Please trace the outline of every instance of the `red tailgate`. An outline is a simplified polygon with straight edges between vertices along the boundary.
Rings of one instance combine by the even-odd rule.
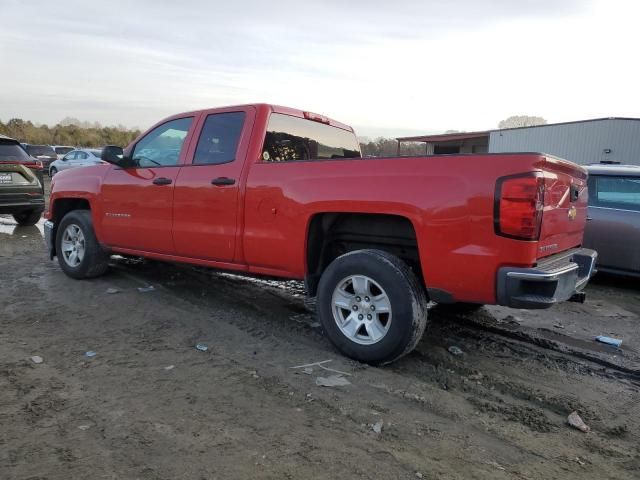
[[[538,258],[558,253],[582,244],[583,236],[587,214],[587,171],[580,166],[569,161],[547,156],[538,166],[543,171],[545,179],[545,192],[544,207],[538,252]]]

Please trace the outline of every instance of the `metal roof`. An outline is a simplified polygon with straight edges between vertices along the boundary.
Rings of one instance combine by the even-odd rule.
[[[397,138],[398,141],[432,142],[455,141],[489,137],[490,131],[480,131],[476,132],[462,132],[446,134],[427,135],[423,136],[401,137]]]
[[[465,132],[450,133],[408,137],[397,137],[396,140],[401,141],[432,142],[440,142],[466,140],[471,139],[487,137],[493,132],[498,132],[512,130],[518,130],[536,128],[549,127],[563,125],[614,120],[621,120],[640,121],[640,118],[624,117],[604,117],[600,118],[564,122],[547,124],[499,129],[494,129],[485,131]]]

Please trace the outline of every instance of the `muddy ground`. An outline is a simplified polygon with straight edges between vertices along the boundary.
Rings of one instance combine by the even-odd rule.
[[[637,282],[601,277],[589,286],[587,304],[565,304],[547,311],[527,312],[490,306],[471,316],[450,314],[437,306],[431,309],[429,329],[415,352],[390,366],[378,369],[345,359],[330,345],[305,305],[302,287],[298,282],[255,281],[181,266],[116,260],[109,274],[93,281],[75,281],[66,277],[55,262],[46,258],[40,227],[17,228],[10,217],[0,217],[0,479],[226,479],[230,478],[525,479],[640,479],[640,292]],[[327,360],[325,366],[348,373],[349,385],[331,388],[316,386],[315,379],[332,373],[315,366],[312,371],[290,367]],[[575,409],[592,429],[586,434],[566,426],[566,416]],[[620,350],[592,341],[600,333],[624,339]],[[446,350],[454,344],[465,353],[456,357]],[[197,342],[209,345],[206,353],[193,348]],[[39,365],[29,359],[36,354],[45,360]],[[382,422],[380,434],[371,427]],[[154,291],[138,291],[151,284]]]

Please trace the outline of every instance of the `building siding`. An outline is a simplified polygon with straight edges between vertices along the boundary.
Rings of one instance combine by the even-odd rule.
[[[493,153],[510,152],[541,152],[551,154],[581,164],[597,163],[603,161],[612,161],[628,164],[640,165],[640,119],[603,119],[599,120],[523,128],[491,131],[489,138],[489,152]],[[606,154],[605,149],[610,149],[612,153]]]

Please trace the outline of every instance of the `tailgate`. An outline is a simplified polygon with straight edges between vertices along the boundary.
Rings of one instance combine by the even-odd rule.
[[[544,174],[545,180],[545,189],[544,210],[540,235],[538,254],[538,258],[555,254],[582,244],[584,229],[586,224],[588,195],[587,188],[587,171],[582,167],[571,162],[547,155],[539,165]]]

